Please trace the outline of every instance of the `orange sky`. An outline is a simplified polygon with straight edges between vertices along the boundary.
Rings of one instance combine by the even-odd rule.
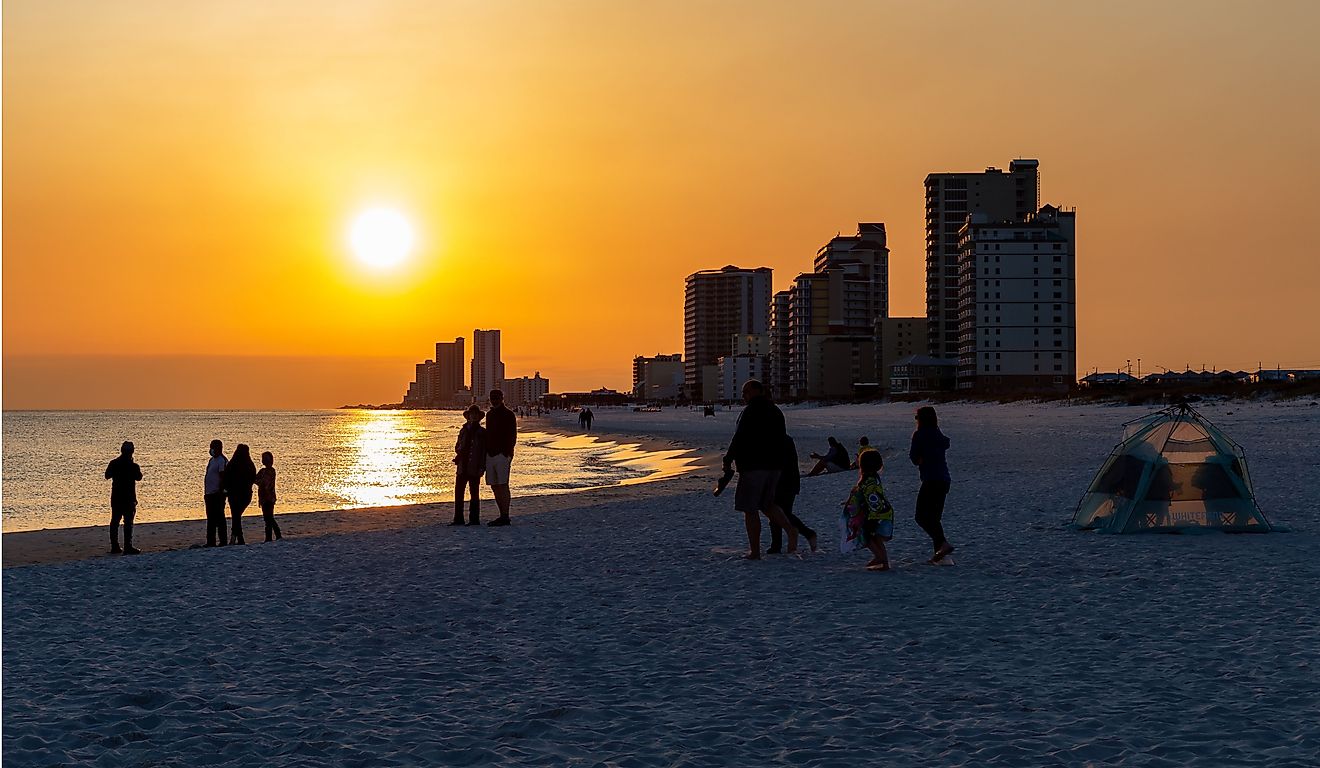
[[[312,407],[397,400],[435,341],[499,326],[511,376],[541,370],[556,390],[629,385],[631,356],[681,350],[683,276],[727,263],[775,267],[777,288],[805,269],[822,242],[862,220],[886,222],[890,234],[892,314],[924,313],[922,178],[930,171],[976,170],[1021,156],[1040,158],[1043,200],[1079,208],[1079,368],[1111,368],[1141,356],[1144,367],[1320,365],[1320,326],[1313,309],[1320,268],[1311,231],[1320,169],[1315,143],[1320,131],[1320,5],[1309,3],[1065,3],[594,3],[4,2],[3,33],[3,407],[151,407],[168,391],[172,407]],[[352,213],[381,202],[410,214],[422,241],[406,267],[388,275],[364,272],[344,249]],[[217,389],[218,365],[249,371]]]

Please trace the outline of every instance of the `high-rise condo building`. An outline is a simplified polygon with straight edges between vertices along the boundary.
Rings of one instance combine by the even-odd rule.
[[[855,384],[877,384],[877,348],[874,337],[877,321],[888,315],[888,251],[884,223],[860,223],[855,236],[837,236],[817,251],[815,272],[798,275],[788,295],[788,396],[802,398],[844,398],[853,396]]]
[[[731,337],[740,334],[768,335],[770,324],[770,306],[772,270],[767,267],[745,269],[734,266],[727,266],[718,270],[705,270],[688,275],[685,282],[685,385],[689,399],[706,402],[718,399],[718,360],[731,354]]]
[[[970,214],[960,231],[960,352],[957,371],[957,388],[985,391],[1046,389],[1065,390],[1076,382],[1076,267],[1075,212],[1048,205],[1021,220],[997,220],[983,212]]]
[[[475,329],[474,333],[473,348],[473,357],[471,363],[471,376],[473,399],[479,402],[484,401],[491,390],[497,388],[504,379],[505,370],[501,357],[500,330],[487,330]]]
[[[789,323],[791,291],[787,289],[774,293],[772,300],[770,342],[766,371],[767,382],[776,397],[791,397],[790,384],[791,344]]]
[[[980,173],[934,173],[927,176],[925,182],[926,218],[926,311],[928,322],[928,351],[931,356],[955,360],[959,357],[959,232],[969,214],[981,211],[991,220],[1023,221],[1038,210],[1039,202],[1039,162],[1032,158],[1011,161],[1008,174],[993,166]]]
[[[435,368],[433,378],[433,396],[442,401],[448,402],[453,400],[456,393],[463,389],[465,385],[467,362],[465,354],[465,339],[457,336],[453,342],[436,342]]]

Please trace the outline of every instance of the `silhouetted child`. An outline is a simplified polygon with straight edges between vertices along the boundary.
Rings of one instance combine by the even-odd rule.
[[[265,524],[265,541],[270,542],[273,534],[274,539],[281,539],[282,535],[274,516],[274,507],[277,499],[276,492],[276,471],[273,465],[273,455],[269,450],[261,454],[262,469],[257,472],[256,479],[258,502],[262,512]]]
[[[848,504],[855,517],[860,518],[860,541],[875,555],[865,568],[869,570],[883,571],[890,570],[885,543],[892,539],[894,510],[887,498],[879,476],[884,461],[878,450],[864,451],[859,458],[860,474],[857,485],[852,489]]]

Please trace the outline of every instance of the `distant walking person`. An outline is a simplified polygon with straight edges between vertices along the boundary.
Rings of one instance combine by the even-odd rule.
[[[132,543],[133,524],[137,505],[136,482],[143,480],[139,465],[133,461],[134,445],[131,441],[122,442],[120,456],[109,462],[105,472],[105,478],[112,481],[111,497],[110,501],[112,513],[110,527],[111,554],[120,554],[133,555],[141,553]],[[121,551],[118,539],[118,531],[122,518],[124,529],[124,545]]]
[[[222,442],[218,439],[213,439],[210,444],[209,452],[211,457],[206,468],[204,483],[204,496],[207,520],[206,547],[225,546],[228,539],[225,512],[225,502],[223,478],[228,461],[223,454]]]
[[[929,562],[938,563],[955,550],[946,538],[942,523],[945,500],[951,486],[951,478],[945,456],[951,442],[939,429],[936,411],[933,407],[925,406],[916,411],[917,428],[912,437],[909,455],[912,463],[919,467],[921,483],[916,502],[915,521],[931,537],[934,553]]]
[[[250,457],[250,448],[245,444],[238,444],[226,468],[224,483],[229,502],[232,519],[232,526],[230,544],[245,545],[241,515],[252,502],[253,486],[256,481],[256,468]]]
[[[586,430],[587,426],[587,412],[586,408],[582,408],[579,412],[578,420],[580,429]]]
[[[269,450],[261,454],[262,467],[256,474],[255,480],[257,488],[258,502],[262,512],[265,525],[265,542],[272,542],[272,535],[277,540],[282,538],[281,530],[274,516],[274,509],[277,498],[276,493],[276,471],[273,465],[273,455]]]
[[[787,435],[783,414],[769,397],[764,386],[759,380],[750,379],[743,385],[742,393],[746,406],[738,420],[733,438],[723,460],[726,479],[737,468],[738,482],[735,492],[735,510],[743,512],[749,547],[747,559],[760,560],[760,514],[765,514],[772,524],[778,525],[789,533],[788,554],[796,553],[796,535],[800,532],[788,519],[775,503],[779,475],[784,462],[784,448]]]
[[[468,525],[479,525],[479,483],[487,464],[486,441],[486,430],[479,424],[486,415],[478,405],[472,404],[464,413],[466,424],[461,428],[456,442],[453,462],[456,466],[454,518],[450,525],[457,526],[464,525],[463,508],[465,489],[470,497]]]
[[[585,426],[587,431],[591,431],[594,418],[594,413],[589,407],[585,411]]]
[[[499,517],[487,525],[491,526],[506,526],[510,524],[509,514],[511,497],[509,487],[510,472],[517,436],[516,417],[504,404],[504,395],[500,389],[490,390],[489,396],[491,407],[486,415],[486,448],[487,458],[485,470],[486,483],[490,486],[499,510]]]
[[[782,463],[775,493],[775,503],[788,519],[807,540],[813,553],[817,550],[817,534],[793,513],[795,498],[799,495],[801,488],[799,463],[794,441],[790,436],[786,436]],[[777,554],[781,553],[783,528],[771,522],[771,544],[766,554]]]

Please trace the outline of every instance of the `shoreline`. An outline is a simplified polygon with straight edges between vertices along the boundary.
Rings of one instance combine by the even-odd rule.
[[[624,500],[642,500],[705,489],[712,481],[702,474],[711,467],[711,458],[694,447],[654,437],[612,434],[566,433],[540,418],[532,430],[561,440],[581,438],[584,434],[617,443],[619,447],[635,444],[632,450],[651,455],[660,454],[659,465],[678,457],[687,461],[683,467],[664,469],[658,466],[651,475],[636,480],[566,492],[513,496],[510,515],[514,518],[560,510],[588,507]],[[402,505],[289,512],[275,512],[285,538],[301,539],[445,525],[452,521],[452,500]],[[109,553],[109,509],[103,525],[4,532],[0,539],[0,558],[4,569],[120,557]],[[159,553],[197,548],[205,541],[205,518],[200,515],[194,519],[137,523],[134,527],[134,544],[143,551],[135,559]],[[249,546],[264,544],[264,520],[255,504],[244,515],[244,530]],[[497,508],[483,480],[482,524],[497,517]]]

